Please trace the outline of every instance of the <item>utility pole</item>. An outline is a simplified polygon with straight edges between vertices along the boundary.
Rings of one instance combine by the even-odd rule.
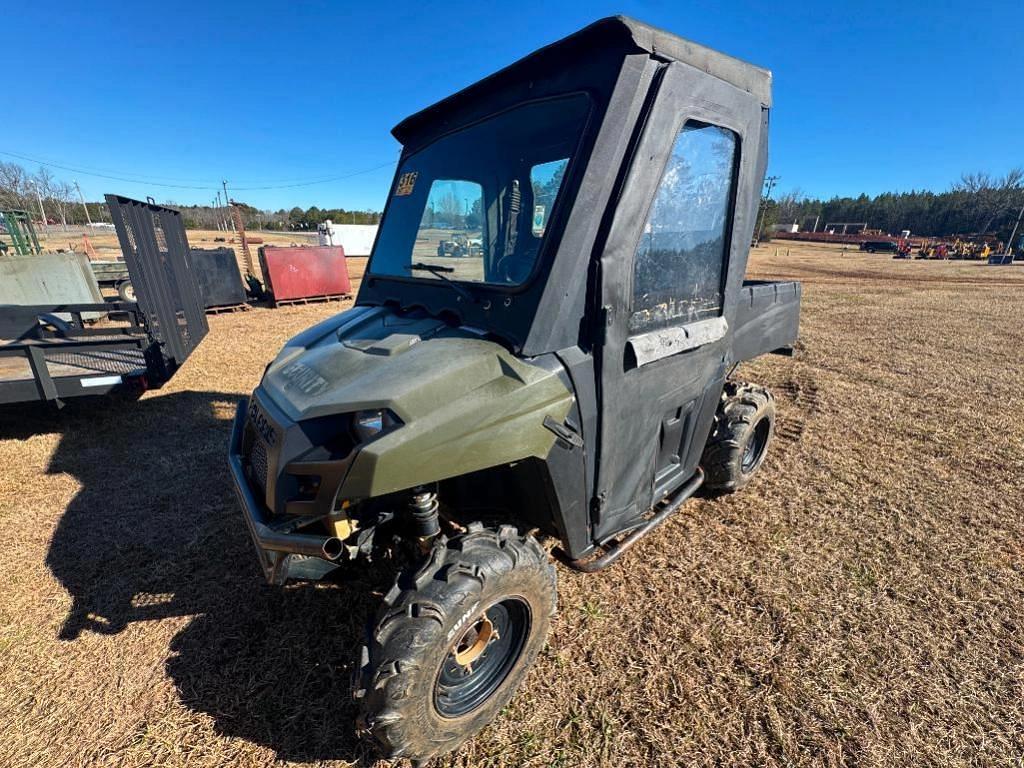
[[[38,183],[31,181],[32,185],[36,193],[38,203],[44,231],[48,237],[49,231],[40,191]]]
[[[77,181],[72,181],[77,191],[84,209],[89,226],[92,226],[91,218],[83,195],[80,189],[79,185]]]
[[[228,230],[226,204],[226,192],[225,195],[225,201],[222,206],[221,199],[221,194],[219,189],[216,193],[217,205],[217,212],[220,219],[218,225],[218,229],[226,232]]]
[[[765,179],[766,190],[762,202],[762,206],[760,222],[758,228],[756,241],[760,242],[763,232],[764,221],[766,216],[767,204],[770,198],[771,193],[776,183],[781,178],[778,176],[770,176]]]
[[[1018,216],[1012,232],[1009,239],[1008,244],[1007,253],[1013,255],[1014,244],[1014,240],[1020,228],[1021,224],[1024,219],[1024,206],[1023,204],[1021,210]]]
[[[230,208],[229,209],[230,202],[227,189],[227,184],[226,180],[222,180],[222,183],[224,194],[225,227],[225,231],[229,231],[228,219],[232,214]]]

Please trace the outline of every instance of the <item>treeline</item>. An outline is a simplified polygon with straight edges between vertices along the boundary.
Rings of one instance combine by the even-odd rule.
[[[772,224],[799,224],[801,231],[811,231],[816,219],[818,232],[833,223],[867,223],[869,228],[895,235],[907,229],[916,235],[937,237],[990,234],[1004,241],[1008,238],[1024,202],[1024,169],[1014,169],[1001,178],[982,173],[966,174],[946,192],[915,191],[896,193],[884,193],[876,196],[840,197],[824,200],[810,198],[795,190],[767,202],[765,213],[765,230]]]
[[[112,221],[104,201],[82,201],[74,184],[56,178],[43,166],[34,175],[15,163],[0,162],[0,209],[26,210],[36,222],[42,220],[44,213],[48,224],[61,226],[78,225]],[[322,209],[317,207],[270,210],[261,210],[246,204],[240,204],[243,220],[247,229],[264,229],[284,231],[316,231],[317,225],[327,220],[337,223],[373,224],[379,222],[380,213],[373,211],[352,211],[341,208]],[[196,229],[234,229],[230,211],[226,207],[187,205],[181,205],[169,200],[161,203],[180,210],[186,227]]]
[[[373,211],[351,211],[339,208],[324,209],[314,206],[304,210],[296,206],[290,210],[282,209],[275,211],[258,209],[246,204],[239,204],[244,224],[247,230],[296,231],[316,231],[318,224],[330,220],[335,223],[354,224],[377,224],[381,214]],[[224,229],[225,223],[229,230],[235,228],[229,210],[212,206],[179,205],[172,201],[165,204],[181,210],[186,229]]]
[[[799,224],[801,231],[810,231],[816,222],[818,231],[833,223],[867,223],[869,228],[896,235],[906,228],[916,235],[940,237],[959,235],[991,234],[1006,241],[1024,201],[1024,169],[1017,168],[998,178],[985,173],[966,174],[946,192],[915,191],[853,197],[836,197],[826,200],[810,198],[797,189],[767,201],[764,210],[764,231],[768,232],[772,224]],[[93,223],[111,221],[104,202],[88,201],[83,205],[74,185],[56,178],[45,167],[32,174],[17,164],[0,162],[0,208],[26,210],[35,218],[40,216],[40,203],[49,223],[67,226],[87,223],[87,216]],[[316,231],[317,225],[327,220],[348,224],[374,224],[379,222],[380,212],[316,207],[267,210],[241,205],[245,228],[287,231]],[[233,229],[229,210],[213,206],[179,205],[167,200],[167,205],[181,209],[187,228]]]

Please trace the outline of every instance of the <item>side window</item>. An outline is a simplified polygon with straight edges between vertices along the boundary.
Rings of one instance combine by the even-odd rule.
[[[683,126],[677,138],[644,227],[634,260],[633,297],[629,326],[630,332],[640,332],[720,316],[722,309],[723,278],[726,260],[738,141],[733,131],[691,120]]]
[[[547,222],[564,177],[565,170],[568,164],[568,158],[566,158],[535,165],[530,169],[530,177],[533,196],[533,205],[531,231],[535,238],[543,237]]]
[[[462,180],[438,179],[432,182],[419,226],[412,254],[412,261],[451,269],[450,278],[480,282],[484,279],[483,210],[483,191],[481,185],[475,182]],[[416,278],[439,279],[426,271],[416,273]]]

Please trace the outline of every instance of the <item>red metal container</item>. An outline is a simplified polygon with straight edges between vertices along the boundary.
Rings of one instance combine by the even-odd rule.
[[[268,291],[272,294],[275,302],[282,302],[320,297],[350,294],[351,288],[344,251],[341,246],[282,247],[264,246],[259,249],[260,262]]]

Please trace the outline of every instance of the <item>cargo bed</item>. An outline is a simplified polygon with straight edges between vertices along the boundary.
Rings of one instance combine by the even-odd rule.
[[[736,362],[748,360],[763,354],[773,352],[788,353],[798,334],[802,290],[799,282],[791,281],[777,282],[773,281],[747,280],[741,288],[734,323],[733,358]]]

